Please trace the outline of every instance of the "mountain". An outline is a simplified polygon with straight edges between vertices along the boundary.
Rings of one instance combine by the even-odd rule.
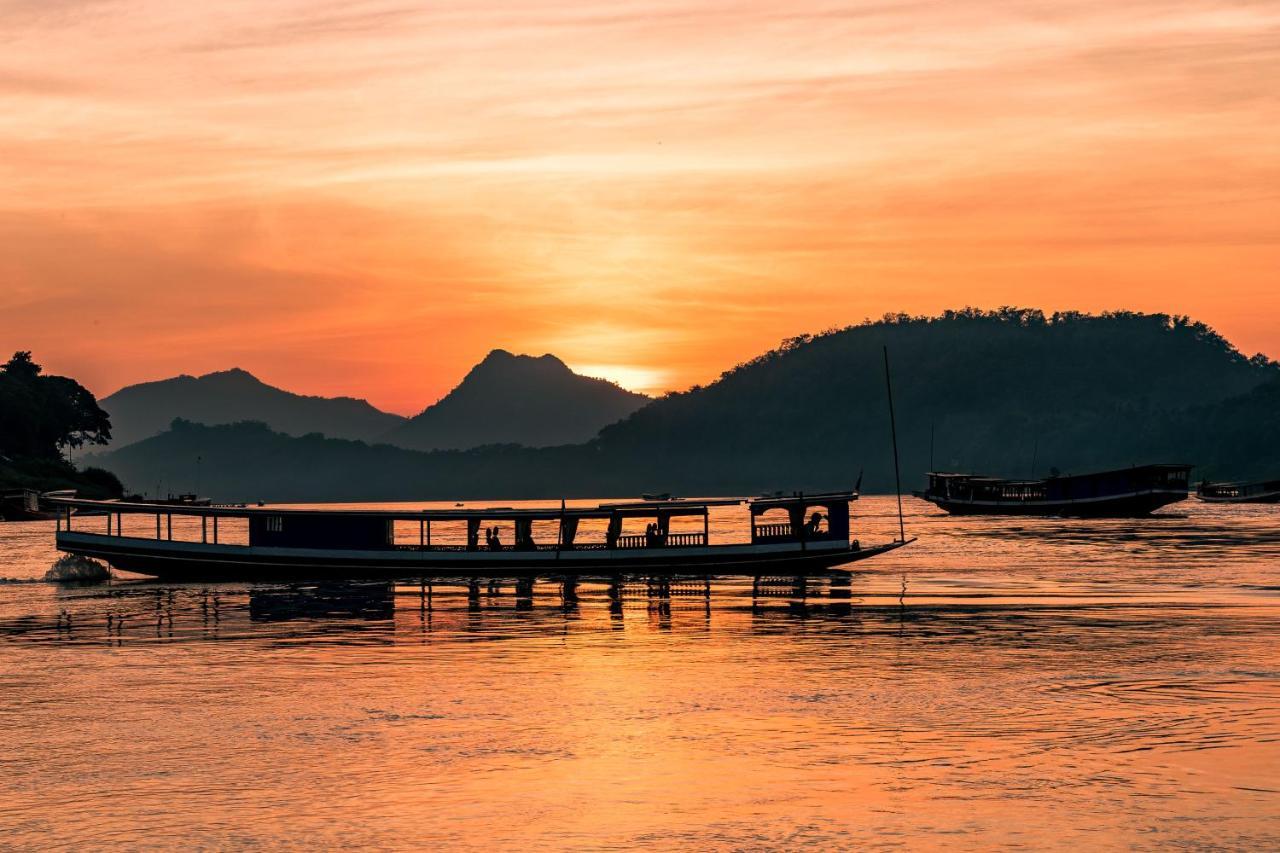
[[[931,317],[894,316],[815,336],[800,337],[731,370],[709,387],[667,397],[602,432],[598,444],[606,458],[625,460],[645,453],[713,488],[731,488],[748,469],[768,483],[831,486],[853,479],[865,467],[868,485],[893,487],[883,357],[885,346],[891,357],[904,486],[911,487],[930,467],[1011,476],[1044,476],[1053,467],[1069,473],[1160,460],[1202,463],[1203,438],[1182,415],[1194,406],[1213,408],[1280,375],[1280,367],[1262,356],[1247,358],[1209,327],[1184,317],[1123,312],[1093,315],[1008,308],[990,312],[968,309]],[[1220,467],[1246,474],[1248,458],[1224,457]],[[1249,428],[1267,431],[1266,422]]]
[[[578,375],[552,354],[535,357],[495,349],[470,371],[453,391],[418,415],[383,436],[385,442],[412,450],[465,449],[490,444],[518,444],[532,448],[587,442],[603,428],[626,417],[651,401],[642,394],[633,393],[607,381]]]
[[[220,424],[251,420],[261,421],[286,434],[301,435],[316,432],[338,438],[371,439],[386,433],[405,420],[400,416],[380,411],[365,401],[347,397],[331,398],[298,395],[266,384],[244,370],[234,368],[197,377],[183,375],[169,379],[128,386],[103,399],[100,404],[110,415],[114,447],[121,447],[164,431],[176,417],[207,424]]]
[[[1196,477],[1258,479],[1280,475],[1280,366],[1262,356],[1246,357],[1209,328],[1186,318],[1126,313],[1044,315],[1036,311],[1005,309],[994,312],[967,310],[930,318],[900,316],[792,341],[722,375],[714,384],[657,399],[583,444],[539,449],[504,446],[432,454],[316,437],[293,439],[252,423],[212,429],[185,424],[151,440],[93,460],[131,483],[154,483],[166,473],[178,476],[198,454],[218,479],[203,488],[222,499],[357,500],[466,497],[508,498],[638,494],[641,490],[697,494],[748,494],[767,489],[850,487],[864,468],[866,491],[891,491],[894,483],[882,348],[890,349],[904,489],[919,485],[929,467],[1015,476],[1044,475],[1053,467],[1067,473],[1154,461],[1197,463]]]

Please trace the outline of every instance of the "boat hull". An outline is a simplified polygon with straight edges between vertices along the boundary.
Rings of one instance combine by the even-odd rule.
[[[1114,496],[1074,500],[1050,501],[973,501],[950,499],[919,492],[915,493],[917,497],[935,504],[946,512],[956,515],[1056,516],[1061,517],[1121,518],[1146,516],[1163,507],[1187,499],[1187,491],[1175,490],[1151,490]]]
[[[794,546],[732,545],[684,548],[514,552],[407,550],[352,551],[221,545],[107,536],[62,531],[57,536],[57,548],[62,551],[107,562],[118,570],[174,581],[254,581],[411,578],[430,575],[460,577],[586,575],[610,575],[628,573],[706,573],[747,575],[826,571],[890,551],[904,543],[894,542],[866,548],[846,543],[814,543],[802,551]]]
[[[1280,503],[1280,491],[1237,497],[1220,497],[1197,494],[1198,499],[1208,503],[1231,504],[1275,504]]]

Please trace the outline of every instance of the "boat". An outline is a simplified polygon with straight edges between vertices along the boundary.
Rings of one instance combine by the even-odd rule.
[[[661,493],[641,493],[642,500],[651,502],[658,501],[668,501],[672,500],[672,494],[665,492]]]
[[[912,493],[951,514],[1028,515],[1084,517],[1140,517],[1188,497],[1190,464],[1153,464],[1109,471],[1035,479],[1018,480],[959,473],[929,472],[927,489]]]
[[[1214,482],[1202,481],[1196,489],[1196,495],[1199,500],[1212,503],[1280,503],[1280,480],[1256,482]]]
[[[194,493],[170,494],[165,498],[141,498],[138,502],[160,505],[189,506],[209,506],[212,502],[210,498],[200,496]]]
[[[588,507],[486,508],[399,510],[207,506],[61,499],[55,545],[62,552],[105,561],[118,570],[175,581],[402,578],[431,575],[464,576],[616,575],[634,573],[794,574],[835,569],[899,548],[911,541],[905,537],[868,546],[851,537],[850,506],[860,496],[854,490],[745,501],[750,519],[750,541],[713,545],[709,540],[709,509],[744,504],[741,498],[603,503]],[[107,513],[106,523],[85,524],[75,513],[88,509]],[[500,525],[514,534],[508,542],[493,539],[489,525]],[[124,524],[125,515],[154,516],[154,538],[150,522]],[[440,542],[444,529],[464,541]],[[229,542],[231,527],[248,534]],[[683,518],[682,530],[671,530],[672,519]],[[192,519],[180,524],[175,537],[174,517]]]
[[[73,498],[76,494],[76,490],[72,489],[43,492],[31,489],[17,489],[0,494],[0,520],[9,521],[27,521],[50,520],[56,518],[57,510],[49,504],[52,499]]]

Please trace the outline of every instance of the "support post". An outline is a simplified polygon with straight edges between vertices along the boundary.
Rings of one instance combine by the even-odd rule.
[[[159,540],[161,539],[161,514],[157,512],[156,517],[156,539]]]
[[[425,521],[422,519],[420,519],[420,536],[419,547],[422,548],[425,544],[425,536],[424,532],[425,526]]]
[[[213,518],[213,528],[212,532],[213,536],[213,544],[218,544],[218,516],[214,515]]]
[[[709,508],[705,507],[703,508],[704,522],[704,537],[703,546],[709,546]]]
[[[563,548],[566,501],[562,496],[559,518],[556,549],[556,560],[559,561],[561,552]]]
[[[202,535],[202,544],[207,543],[207,526],[208,517],[201,515]]]
[[[166,516],[166,533],[168,541],[172,541],[173,537],[172,530],[172,513],[168,513]]]

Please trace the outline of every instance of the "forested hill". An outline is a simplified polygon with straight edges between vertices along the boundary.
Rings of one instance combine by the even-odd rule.
[[[891,463],[882,348],[889,347],[904,471],[913,484],[930,466],[932,432],[932,467],[1016,476],[1045,475],[1053,466],[1065,472],[1167,459],[1201,462],[1202,448],[1185,435],[1182,412],[1244,394],[1280,373],[1264,356],[1246,357],[1208,327],[1184,318],[1126,313],[1045,315],[1039,311],[1007,309],[996,312],[962,311],[931,318],[897,316],[811,337],[798,338],[726,373],[711,386],[665,397],[601,433],[599,445],[606,458],[628,460],[643,455],[663,461],[697,481],[723,487],[742,481],[744,472],[758,472],[765,483],[829,485],[852,478],[865,466],[869,486],[882,489],[891,484]],[[1233,460],[1227,468],[1244,475],[1248,460]]]
[[[218,483],[207,486],[218,498],[359,499],[624,495],[663,490],[684,494],[751,493],[761,490],[850,486],[864,467],[866,491],[891,490],[893,481],[882,351],[890,348],[905,488],[917,486],[930,466],[930,430],[935,467],[1016,476],[1078,471],[1156,461],[1183,461],[1199,465],[1197,477],[1272,477],[1280,473],[1280,367],[1262,357],[1247,358],[1211,330],[1184,318],[1130,314],[1044,316],[1036,311],[954,312],[935,318],[896,317],[792,341],[728,372],[712,385],[658,399],[586,444],[541,450],[495,447],[448,453],[424,453],[311,437],[294,440],[251,425],[210,429],[185,426],[101,460],[129,482],[152,483],[178,477],[202,454],[205,472],[217,471]]]

